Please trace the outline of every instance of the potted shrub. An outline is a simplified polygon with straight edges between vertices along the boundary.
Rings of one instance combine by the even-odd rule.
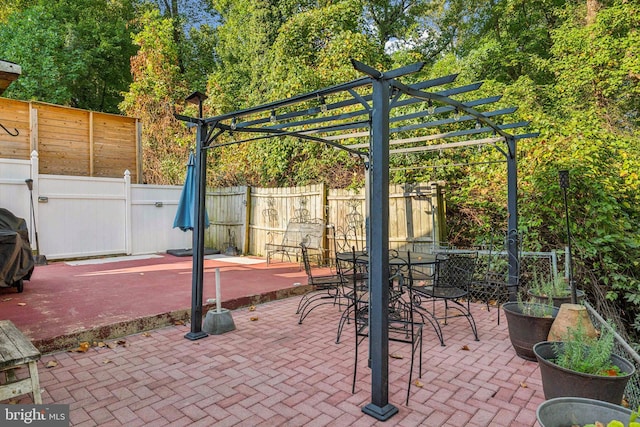
[[[548,334],[559,309],[548,304],[544,304],[528,301],[524,302],[520,300],[516,302],[508,302],[502,305],[508,325],[509,337],[512,345],[517,355],[522,358],[534,361],[537,360],[533,351],[533,346],[540,341],[546,341]]]
[[[534,279],[530,287],[527,292],[530,298],[540,303],[549,302],[559,308],[562,304],[571,303],[571,289],[566,282],[564,278],[558,277],[555,279],[545,280],[534,273]],[[580,290],[576,290],[577,297],[578,301],[582,300],[584,296],[584,292]]]
[[[554,342],[546,341],[538,343],[533,347],[533,351],[539,363],[544,394],[546,399],[569,396],[576,397],[583,397],[618,404],[622,402],[624,391],[629,380],[635,371],[634,365],[627,360],[613,353],[614,343],[614,332],[606,327],[598,339],[588,337],[581,326],[569,331],[569,338],[565,341]]]
[[[638,415],[638,411],[632,411],[624,407],[607,402],[585,398],[575,397],[561,397],[548,400],[539,405],[536,414],[539,424],[543,427],[563,427],[568,426],[595,427],[599,425],[609,427],[640,427],[640,423],[636,421]]]

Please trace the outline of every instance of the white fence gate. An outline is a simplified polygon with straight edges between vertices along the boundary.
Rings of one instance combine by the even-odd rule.
[[[39,175],[37,153],[33,152],[31,161],[0,159],[0,206],[25,219],[28,223],[32,248],[36,248],[35,232],[37,231],[39,252],[51,260],[59,259],[121,254],[141,254],[158,252],[173,248],[191,248],[192,233],[172,228],[182,186],[160,186],[131,184],[129,173],[125,172],[123,179],[51,175]],[[30,193],[25,181],[33,178],[33,212],[31,208]]]

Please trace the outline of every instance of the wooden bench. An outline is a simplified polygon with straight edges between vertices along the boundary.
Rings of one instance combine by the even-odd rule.
[[[319,221],[313,222],[289,222],[280,243],[266,243],[265,248],[267,255],[267,264],[270,263],[272,256],[279,253],[284,258],[285,254],[291,262],[291,254],[295,255],[297,261],[301,249],[300,245],[304,244],[307,249],[321,252],[323,235],[325,226],[323,222]]]
[[[4,383],[0,381],[0,401],[6,400],[21,395],[32,393],[34,404],[42,404],[42,400],[39,382],[37,363],[41,356],[40,352],[36,349],[33,345],[15,326],[10,320],[2,320],[0,323],[0,373],[4,372],[5,376]],[[21,380],[16,380],[15,369],[22,367],[24,365],[28,365],[29,377]]]

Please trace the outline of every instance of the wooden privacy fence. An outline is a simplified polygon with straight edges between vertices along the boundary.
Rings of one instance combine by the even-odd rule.
[[[138,119],[110,114],[59,106],[40,102],[25,102],[0,97],[0,122],[8,131],[0,128],[0,158],[20,160],[28,160],[32,152],[37,150],[40,160],[40,173],[61,175],[120,178],[125,170],[129,170],[134,183],[140,182],[142,164],[140,143],[141,127]]]
[[[323,184],[302,187],[276,188],[252,188],[247,191],[245,200],[247,217],[243,238],[242,252],[258,255],[265,255],[265,247],[281,240],[289,222],[301,222],[321,219],[328,226],[323,247],[328,254],[333,252],[336,247],[340,250],[348,250],[353,246],[360,249],[366,246],[366,211],[364,190],[327,189]],[[417,250],[441,241],[446,240],[444,191],[443,184],[432,183],[417,185],[390,185],[389,230],[390,248],[395,249],[406,249]],[[207,244],[215,244],[216,240],[209,229],[207,236]],[[215,211],[209,210],[209,218],[217,218]]]
[[[40,251],[50,259],[60,259],[122,254],[144,254],[191,247],[191,233],[172,228],[182,187],[136,184],[127,170],[120,178],[87,177],[64,175],[41,174],[38,153],[32,152],[30,160],[0,159],[0,206],[27,220],[34,245],[34,227],[40,238]],[[327,189],[323,184],[310,186],[281,188],[233,187],[207,189],[206,204],[211,226],[205,232],[205,246],[225,252],[232,247],[239,253],[266,256],[267,243],[280,243],[289,223],[319,220],[328,225],[322,238],[322,251],[329,255],[336,246],[341,250],[348,250],[353,246],[362,249],[366,244],[366,214],[364,190]],[[390,186],[390,210],[389,215],[390,247],[419,250],[445,239],[444,216],[444,187],[434,183],[410,186]],[[33,214],[30,208],[30,193],[25,184],[27,178],[33,179]]]

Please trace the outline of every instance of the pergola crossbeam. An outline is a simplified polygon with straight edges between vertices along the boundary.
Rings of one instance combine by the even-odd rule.
[[[489,127],[476,128],[424,136],[405,139],[397,139],[389,141],[391,145],[421,141],[435,140],[474,134],[494,132],[494,129]],[[425,124],[411,125],[391,129],[389,133],[397,133],[401,131],[406,131],[419,129],[437,127],[430,122]],[[503,130],[513,129],[521,127],[525,127],[529,125],[528,121],[512,123],[497,126]],[[466,116],[459,119],[449,119],[441,121],[440,124],[459,122],[473,119],[472,116]],[[348,147],[356,149],[364,148],[368,147],[368,143],[357,144],[345,145]],[[365,133],[361,132],[348,137],[352,138],[356,136],[365,136]],[[328,137],[325,139],[333,139],[333,137]],[[486,116],[492,116],[486,113],[485,113]],[[344,135],[351,135],[349,134],[341,134]]]
[[[389,150],[389,154],[401,154],[421,152],[436,151],[446,149],[480,145],[494,144],[505,140],[503,136],[494,137],[481,139],[451,142],[440,144],[405,148],[393,149]],[[411,142],[417,142],[416,140]]]

